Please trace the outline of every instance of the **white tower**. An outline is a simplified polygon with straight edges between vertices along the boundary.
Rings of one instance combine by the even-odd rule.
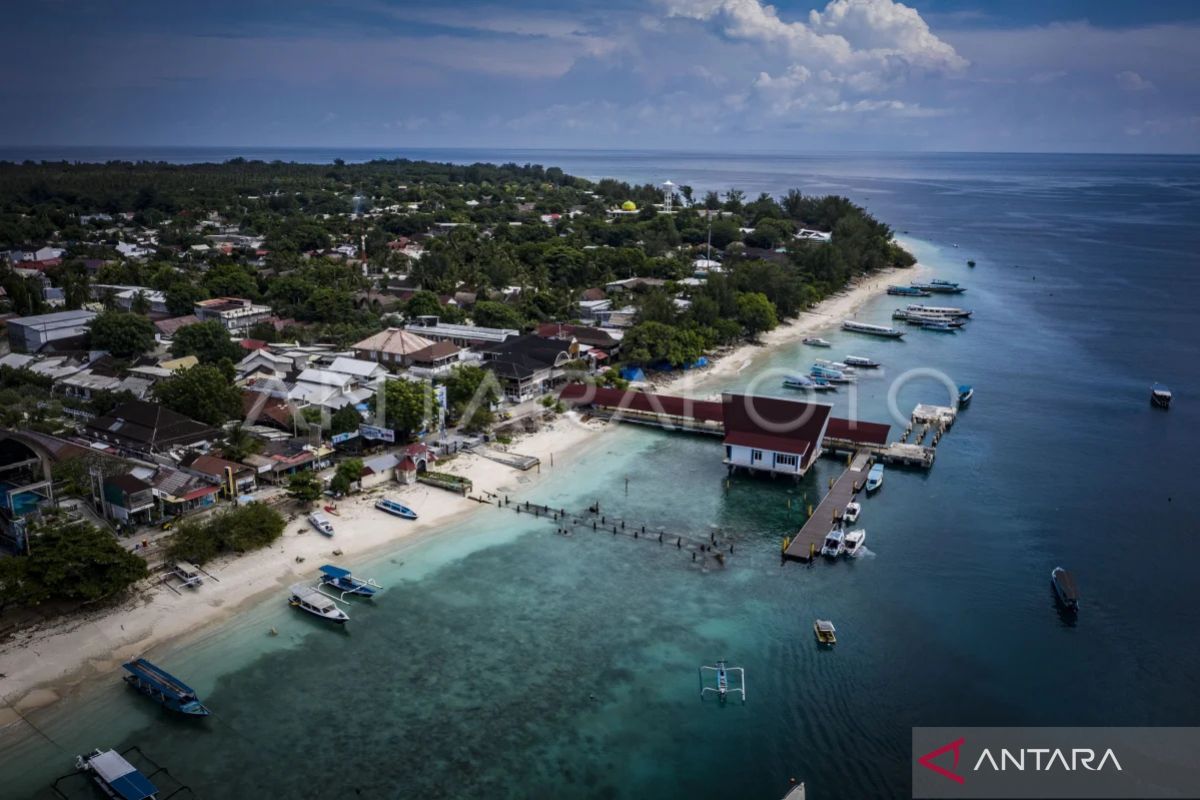
[[[668,213],[672,212],[673,198],[676,186],[672,181],[668,180],[662,184],[665,198],[664,205],[664,211]]]

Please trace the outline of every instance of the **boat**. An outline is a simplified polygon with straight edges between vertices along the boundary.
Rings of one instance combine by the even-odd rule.
[[[722,660],[713,665],[703,665],[698,669],[701,687],[700,694],[702,699],[708,691],[716,693],[721,701],[725,701],[729,693],[739,693],[744,704],[746,697],[745,670],[741,667],[727,667],[726,662]],[[715,685],[709,686],[705,680],[706,671],[714,673]],[[737,684],[731,683],[730,678],[732,673],[737,673],[739,680]]]
[[[140,658],[123,664],[123,668],[131,674],[124,676],[125,682],[169,710],[189,716],[207,716],[211,713],[198,699],[196,692],[177,678],[145,659]]]
[[[831,530],[826,536],[824,543],[821,550],[821,554],[830,558],[836,558],[844,553],[845,549],[844,536],[843,532],[840,528]]]
[[[843,512],[842,521],[846,523],[853,523],[857,521],[861,512],[861,505],[857,502],[853,501],[848,503]]]
[[[868,473],[866,484],[866,488],[868,492],[874,491],[880,488],[883,481],[884,465],[877,463],[872,466]]]
[[[928,319],[922,320],[909,320],[914,323],[924,330],[931,330],[936,332],[951,333],[957,332],[957,327],[944,320],[932,320]]]
[[[941,306],[934,306],[922,304],[911,304],[905,307],[906,311],[933,317],[964,318],[970,318],[974,311],[957,307]]]
[[[785,388],[819,392],[836,390],[836,386],[822,378],[818,378],[802,375],[795,375],[784,378],[782,384]]]
[[[308,515],[308,522],[320,533],[327,536],[333,536],[334,530],[330,520],[322,512],[313,512]]]
[[[416,512],[410,508],[399,502],[388,498],[382,498],[375,503],[375,508],[406,519],[415,520],[419,517]]]
[[[851,320],[845,320],[842,325],[843,329],[847,331],[866,334],[880,337],[898,339],[904,337],[904,332],[900,331],[893,327],[860,322]]]
[[[892,285],[887,287],[887,294],[895,296],[920,297],[927,297],[932,296],[930,292],[918,288],[914,286],[902,286]]]
[[[1065,609],[1072,612],[1078,611],[1079,601],[1079,592],[1073,577],[1066,569],[1057,565],[1051,572],[1051,582],[1058,599]]]
[[[815,364],[811,367],[809,375],[815,379],[820,379],[833,384],[847,384],[853,382],[853,377],[844,373],[839,370],[823,366],[819,364]]]
[[[947,294],[957,294],[965,292],[966,288],[952,283],[943,281],[943,282],[932,281],[928,283],[913,283],[912,286],[920,290],[932,293]]]
[[[930,284],[949,287],[957,287],[960,285],[958,283],[943,279],[931,279]]]
[[[844,555],[853,558],[857,557],[862,553],[865,540],[866,533],[865,529],[856,529],[846,533],[844,539]]]
[[[382,587],[374,581],[355,578],[349,570],[333,565],[325,564],[318,569],[322,574],[320,581],[321,585],[327,585],[341,592],[343,596],[348,595],[372,598]]]
[[[1169,408],[1172,400],[1172,394],[1169,388],[1156,382],[1152,387],[1151,398],[1151,404],[1156,407],[1167,409]]]
[[[108,797],[120,800],[155,800],[158,796],[158,789],[146,776],[115,750],[102,751],[98,749],[88,756],[77,756],[76,766],[80,771],[90,774],[97,785]]]
[[[836,634],[836,629],[832,622],[828,620],[818,619],[814,621],[814,632],[819,644],[831,646],[837,643]]]
[[[335,600],[314,587],[303,584],[295,584],[291,586],[289,602],[292,606],[326,620],[339,624],[344,624],[349,618],[347,614],[339,608]]]
[[[957,386],[958,392],[958,403],[960,407],[968,404],[972,399],[974,391],[972,386],[965,384],[961,384]]]
[[[791,788],[781,800],[806,800],[806,790],[804,782],[794,782]]]
[[[855,375],[855,369],[851,366],[843,362],[837,362],[824,359],[816,359],[814,363],[822,367],[836,370],[848,375]]]
[[[831,342],[819,337],[807,337],[802,340],[802,343],[809,346],[824,348],[828,348],[832,346]]]
[[[843,361],[848,365],[855,368],[872,369],[879,368],[882,364],[869,358],[859,356],[849,355],[844,357]]]

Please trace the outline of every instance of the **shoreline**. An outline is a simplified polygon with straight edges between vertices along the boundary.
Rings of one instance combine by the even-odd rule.
[[[0,647],[0,737],[10,733],[23,723],[22,715],[78,693],[90,678],[118,670],[120,664],[149,650],[204,634],[299,579],[309,580],[316,566],[331,559],[364,560],[394,550],[398,545],[415,546],[447,526],[461,521],[484,506],[462,496],[421,484],[405,487],[390,483],[341,501],[332,540],[315,533],[301,514],[289,519],[282,537],[267,548],[243,555],[222,557],[206,566],[220,578],[180,597],[157,582],[141,587],[120,603],[90,615],[71,615],[17,633]],[[654,386],[654,391],[692,393],[713,390],[716,382],[744,371],[764,355],[838,323],[881,293],[900,271],[913,280],[931,271],[919,263],[910,268],[889,268],[863,278],[765,335],[756,343],[745,343],[720,356],[708,370],[686,372]],[[511,446],[519,452],[565,467],[600,442],[608,423],[582,420],[570,411],[532,433],[518,437]],[[533,487],[543,479],[540,468],[533,476],[474,454],[458,454],[439,469],[471,478],[476,490],[513,494]],[[401,523],[374,510],[374,500],[385,492],[417,508],[422,517],[414,523]],[[354,533],[337,535],[338,528]]]

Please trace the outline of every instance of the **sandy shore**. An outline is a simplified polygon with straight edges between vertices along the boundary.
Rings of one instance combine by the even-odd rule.
[[[299,515],[288,523],[283,537],[272,547],[239,557],[222,558],[206,567],[220,578],[182,597],[156,583],[143,587],[121,605],[90,614],[79,615],[23,631],[0,647],[0,728],[19,722],[18,713],[53,703],[97,674],[111,674],[121,663],[166,642],[228,620],[242,608],[268,595],[281,595],[293,581],[311,580],[317,565],[333,560],[349,563],[439,529],[481,507],[476,502],[433,487],[388,485],[341,502],[332,540],[315,533]],[[718,389],[720,380],[741,372],[773,348],[800,340],[850,317],[868,300],[881,294],[889,283],[918,279],[929,271],[917,266],[897,277],[887,270],[857,283],[765,335],[760,343],[738,347],[718,359],[710,369],[690,371],[657,386],[657,390],[697,395]],[[553,454],[555,468],[569,467],[605,429],[603,422],[584,423],[572,412],[516,442],[513,449],[542,460],[544,474]],[[541,474],[526,473],[472,454],[458,455],[439,469],[470,477],[477,495],[482,491],[513,494],[529,489]],[[420,512],[419,522],[402,523],[373,509],[373,502],[383,493],[399,498]]]

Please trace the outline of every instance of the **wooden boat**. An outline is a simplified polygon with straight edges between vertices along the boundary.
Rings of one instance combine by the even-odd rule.
[[[786,388],[817,392],[836,391],[836,386],[824,379],[802,375],[795,375],[783,378],[782,385]]]
[[[189,716],[206,716],[211,713],[199,700],[195,691],[177,678],[145,659],[137,659],[122,665],[129,674],[123,677],[125,682],[169,710]]]
[[[972,310],[957,307],[941,306],[936,306],[921,304],[911,304],[905,307],[905,311],[931,317],[939,317],[961,319],[970,318],[974,314]]]
[[[308,520],[311,526],[320,533],[326,536],[333,536],[334,530],[330,521],[322,512],[313,512],[308,515]]]
[[[372,580],[363,580],[354,577],[349,570],[333,565],[326,564],[320,567],[321,577],[321,585],[327,585],[345,595],[351,595],[363,597],[373,597],[382,587]]]
[[[115,750],[102,751],[98,749],[88,756],[77,756],[76,765],[77,769],[90,775],[106,796],[120,800],[156,800],[159,790],[146,776]]]
[[[874,360],[866,357],[848,355],[843,358],[844,363],[854,368],[875,369],[881,366],[880,362]]]
[[[1172,394],[1168,387],[1156,383],[1152,386],[1151,399],[1151,403],[1153,406],[1165,409],[1169,409],[1172,399]]]
[[[872,466],[868,473],[866,488],[868,492],[877,491],[881,486],[883,481],[884,465],[877,463]]]
[[[835,627],[831,621],[817,619],[814,623],[814,633],[819,644],[829,646],[836,644],[836,631]]]
[[[860,322],[852,320],[845,320],[842,325],[843,330],[886,338],[898,339],[904,337],[904,332],[898,330],[892,327]]]
[[[302,584],[293,584],[290,590],[289,605],[331,622],[343,624],[349,620],[348,615],[339,608],[336,601],[316,588]]]
[[[844,539],[844,555],[851,558],[857,557],[861,554],[865,540],[866,533],[865,529],[856,529],[846,533]]]
[[[1077,612],[1079,605],[1079,592],[1073,577],[1066,569],[1057,565],[1051,572],[1051,582],[1059,601],[1065,609],[1071,612]]]
[[[832,346],[831,342],[819,337],[807,337],[802,340],[802,343],[809,346],[824,348],[828,348]]]
[[[406,519],[415,520],[419,517],[416,512],[410,508],[394,500],[383,498],[375,503],[375,508]]]

